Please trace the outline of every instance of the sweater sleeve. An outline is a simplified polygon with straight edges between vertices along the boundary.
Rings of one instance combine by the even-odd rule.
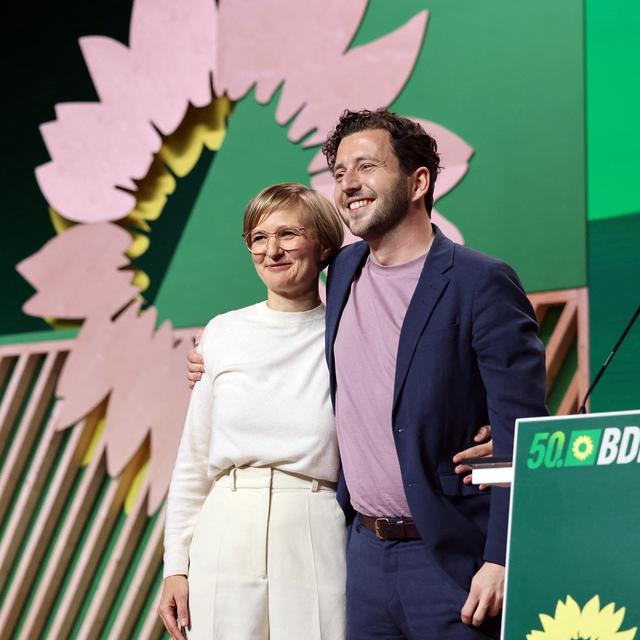
[[[188,575],[189,559],[189,549],[197,517],[211,488],[211,479],[207,476],[212,424],[213,381],[206,361],[205,372],[201,381],[196,383],[191,396],[183,432],[169,489],[164,539],[164,566],[163,577],[174,575]],[[207,353],[206,344],[211,325],[207,325],[202,337],[199,348],[199,353]]]

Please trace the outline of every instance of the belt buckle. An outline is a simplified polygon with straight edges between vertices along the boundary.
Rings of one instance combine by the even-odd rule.
[[[385,540],[386,539],[381,529],[381,523],[384,522],[388,523],[390,521],[389,518],[383,517],[377,517],[374,522],[374,531],[377,538],[381,540]]]

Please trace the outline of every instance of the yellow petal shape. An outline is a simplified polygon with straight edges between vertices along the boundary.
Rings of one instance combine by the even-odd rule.
[[[600,597],[597,593],[584,606],[581,611],[579,604],[568,594],[565,602],[559,600],[556,605],[554,618],[542,612],[539,617],[544,631],[532,630],[527,636],[527,640],[574,640],[578,637],[593,640],[634,640],[638,627],[623,631],[618,631],[622,625],[626,609],[622,607],[615,612],[615,603],[609,603],[601,609],[600,604]]]
[[[148,459],[135,475],[124,502],[124,511],[127,515],[131,512],[145,476],[149,467],[149,461]]]
[[[105,417],[102,417],[97,424],[86,452],[83,460],[80,466],[87,466],[91,461],[94,455],[103,432],[106,425],[106,421]]]

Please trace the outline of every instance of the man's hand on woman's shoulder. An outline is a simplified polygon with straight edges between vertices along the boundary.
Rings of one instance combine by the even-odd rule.
[[[187,378],[189,387],[193,389],[196,383],[201,380],[204,370],[204,360],[201,354],[197,350],[197,346],[199,345],[202,335],[202,330],[194,336],[194,346],[187,356]]]

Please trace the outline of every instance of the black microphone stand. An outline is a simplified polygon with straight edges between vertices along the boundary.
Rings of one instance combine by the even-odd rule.
[[[586,414],[586,403],[589,397],[601,378],[616,352],[633,325],[640,314],[640,305],[639,305],[614,347],[605,360],[594,380],[588,389],[581,405],[578,410],[578,414]]]

